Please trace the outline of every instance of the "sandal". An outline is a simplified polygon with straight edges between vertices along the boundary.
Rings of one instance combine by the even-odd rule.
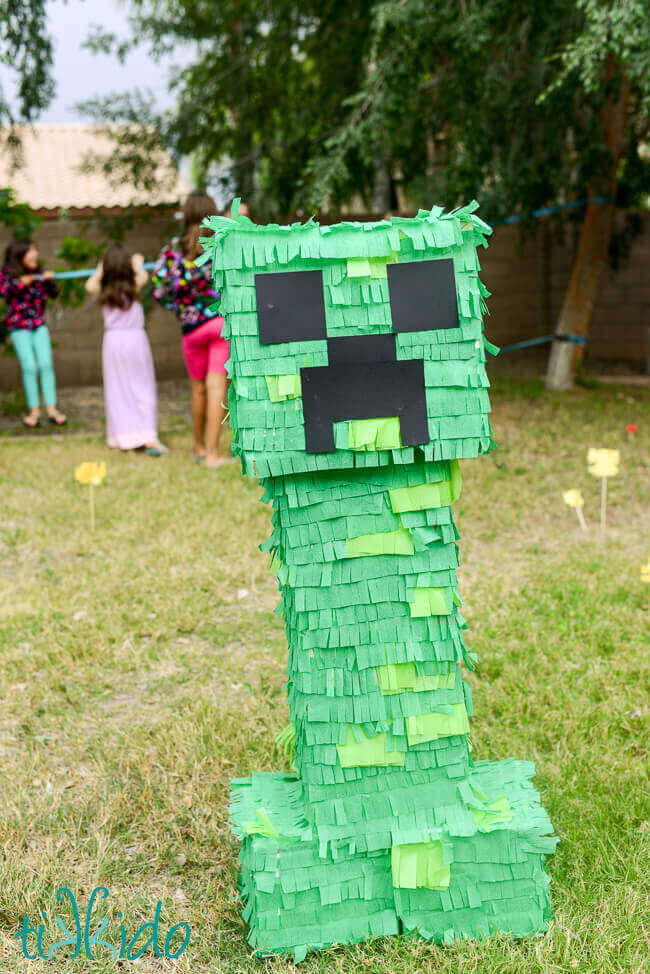
[[[30,417],[28,416],[22,418],[22,425],[29,429],[34,429],[41,426],[40,417],[35,417],[33,422],[30,422]]]
[[[67,424],[67,418],[62,413],[57,415],[48,417],[48,423],[52,425],[59,426],[63,426]]]
[[[154,457],[159,457],[165,455],[170,451],[161,445],[157,447],[147,447],[145,451],[147,455]]]

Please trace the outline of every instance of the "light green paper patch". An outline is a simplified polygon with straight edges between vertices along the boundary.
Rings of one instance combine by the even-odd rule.
[[[272,375],[265,376],[270,398],[272,402],[277,402],[300,397],[301,393],[301,378],[299,372],[294,374]]]
[[[465,734],[469,733],[469,723],[465,703],[458,703],[451,706],[451,713],[441,713],[437,712],[407,717],[406,722],[407,737],[409,745],[414,745],[446,737]]]
[[[351,420],[348,424],[348,448],[360,450],[382,450],[399,449],[401,445],[399,417],[384,418],[357,420]]]
[[[391,694],[409,691],[419,692],[442,689],[452,690],[455,686],[456,676],[455,672],[427,675],[418,675],[415,664],[411,662],[390,664],[376,667],[380,689],[383,694]]]
[[[409,602],[411,617],[416,618],[451,614],[452,608],[451,602],[447,595],[447,590],[444,588],[432,587],[422,587],[414,589],[414,596],[413,601]]]
[[[423,843],[415,843],[395,846],[391,847],[391,857],[392,879],[394,887],[414,889],[420,887],[436,890],[443,890],[448,888],[450,883],[450,866],[444,864],[442,844],[439,840]]]
[[[367,277],[374,278],[387,278],[387,264],[396,262],[398,258],[398,254],[392,251],[392,256],[387,258],[348,258],[347,263],[347,278],[354,278]]]
[[[458,461],[454,460],[450,462],[450,479],[430,484],[423,484],[388,490],[392,511],[397,514],[413,511],[431,509],[450,505],[460,496],[462,481]]]
[[[410,533],[405,528],[393,531],[362,535],[355,538],[346,540],[346,557],[353,558],[357,557],[381,555],[413,555],[414,547]]]
[[[363,737],[362,741],[357,741],[351,725],[348,725],[348,736],[346,745],[337,745],[339,759],[342,767],[348,767],[401,765],[405,764],[405,754],[396,750],[389,753],[386,749],[386,733],[381,733],[371,738]]]
[[[249,834],[259,834],[269,837],[273,837],[279,834],[273,825],[268,814],[264,808],[260,806],[256,811],[257,820],[252,821],[245,823],[245,831]]]
[[[508,800],[504,795],[490,802],[483,809],[469,808],[477,826],[481,832],[489,832],[498,827],[499,823],[510,821],[513,819],[514,815]]]

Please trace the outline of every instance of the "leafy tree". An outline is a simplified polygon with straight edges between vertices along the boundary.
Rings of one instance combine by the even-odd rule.
[[[20,164],[20,138],[15,126],[20,123],[31,122],[50,102],[55,91],[51,74],[52,58],[52,43],[46,31],[45,0],[5,0],[0,6],[0,59],[11,81],[12,93],[7,93],[0,82],[0,151],[9,151],[16,165]],[[0,188],[0,223],[11,228],[15,236],[30,236],[41,222],[31,212],[26,204],[17,203],[10,188]]]
[[[478,194],[489,219],[497,220],[517,209],[525,215],[551,202],[587,197],[579,247],[557,329],[560,336],[586,337],[611,238],[615,202],[636,202],[650,187],[650,170],[639,154],[639,147],[648,130],[650,115],[650,11],[646,0],[548,0],[543,5],[533,0],[484,0],[454,5],[413,0],[386,0],[374,6],[369,61],[372,66],[361,89],[349,101],[350,113],[345,125],[326,143],[324,153],[311,164],[315,197],[330,194],[351,147],[369,162],[374,132],[383,132],[391,147],[390,158],[399,164],[404,185],[410,196],[458,201]],[[582,356],[583,345],[557,341],[552,346],[547,382],[551,388],[568,388]]]
[[[52,42],[46,30],[46,0],[4,0],[0,7],[0,60],[9,73],[11,92],[7,93],[0,83],[0,124],[3,128],[5,142],[14,153],[19,149],[19,140],[13,127],[20,122],[32,122],[50,102],[54,93],[54,84],[51,72],[52,62]]]
[[[300,0],[225,0],[216,5],[205,0],[131,0],[133,36],[149,41],[155,54],[192,41],[197,55],[172,80],[177,107],[162,116],[139,96],[93,103],[96,114],[107,119],[146,122],[150,132],[181,154],[192,154],[203,173],[227,159],[233,189],[250,199],[260,219],[341,206],[354,194],[379,213],[406,199],[414,206],[438,199],[450,205],[478,196],[484,217],[496,221],[518,210],[529,224],[533,210],[551,203],[586,198],[606,200],[586,206],[576,262],[557,331],[570,336],[586,335],[612,233],[613,205],[634,202],[648,187],[648,167],[639,152],[650,118],[650,13],[647,0],[427,0]],[[569,384],[583,349],[578,344],[555,342],[548,383],[558,388]],[[148,151],[138,153],[134,129],[129,141],[116,149],[112,162],[131,165],[133,153],[146,168]],[[91,43],[106,50],[118,42],[98,30]]]
[[[16,202],[15,197],[11,189],[7,188],[0,188],[0,223],[10,228],[14,237],[31,237],[40,224],[40,219],[34,215],[27,204]]]
[[[197,51],[190,65],[175,72],[170,83],[178,101],[172,112],[158,113],[153,99],[139,92],[88,101],[79,106],[103,123],[126,122],[132,126],[121,129],[106,169],[137,176],[144,185],[156,183],[156,165],[150,162],[156,150],[156,136],[178,155],[191,156],[207,182],[214,182],[227,159],[227,171],[221,177],[225,188],[253,202],[256,215],[261,219],[289,213],[306,204],[306,189],[301,180],[315,151],[346,117],[345,97],[360,86],[365,68],[361,55],[368,41],[373,0],[260,0],[224,0],[217,4],[201,0],[132,0],[131,30],[136,42],[147,39],[156,55],[191,42]],[[96,26],[88,42],[94,50],[117,50],[123,57],[128,48],[115,37]],[[364,174],[353,158],[346,160],[351,171],[339,193],[341,199],[364,182]],[[147,143],[143,152],[139,145],[142,130]]]

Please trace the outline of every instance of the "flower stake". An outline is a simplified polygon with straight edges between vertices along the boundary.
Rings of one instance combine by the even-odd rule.
[[[75,469],[75,479],[79,482],[89,486],[90,526],[92,531],[94,531],[95,525],[94,500],[94,487],[101,484],[106,475],[106,462],[84,462]]]
[[[593,476],[601,478],[601,516],[600,520],[602,537],[605,538],[606,526],[607,484],[607,478],[618,474],[619,470],[620,452],[617,450],[589,448],[587,458],[589,471]]]
[[[568,506],[574,508],[580,525],[582,529],[586,534],[587,530],[587,526],[583,513],[584,500],[580,491],[576,489],[571,489],[563,492],[563,500]]]

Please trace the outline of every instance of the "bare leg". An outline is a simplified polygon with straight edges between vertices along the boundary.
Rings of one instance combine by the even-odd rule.
[[[192,394],[191,399],[194,442],[193,451],[195,456],[200,457],[205,457],[206,453],[205,445],[206,419],[206,382],[203,380],[192,380]]]
[[[209,371],[206,378],[207,405],[206,412],[206,466],[211,467],[216,466],[224,462],[224,457],[219,455],[218,448],[222,425],[225,413],[224,405],[226,393],[226,374]]]

